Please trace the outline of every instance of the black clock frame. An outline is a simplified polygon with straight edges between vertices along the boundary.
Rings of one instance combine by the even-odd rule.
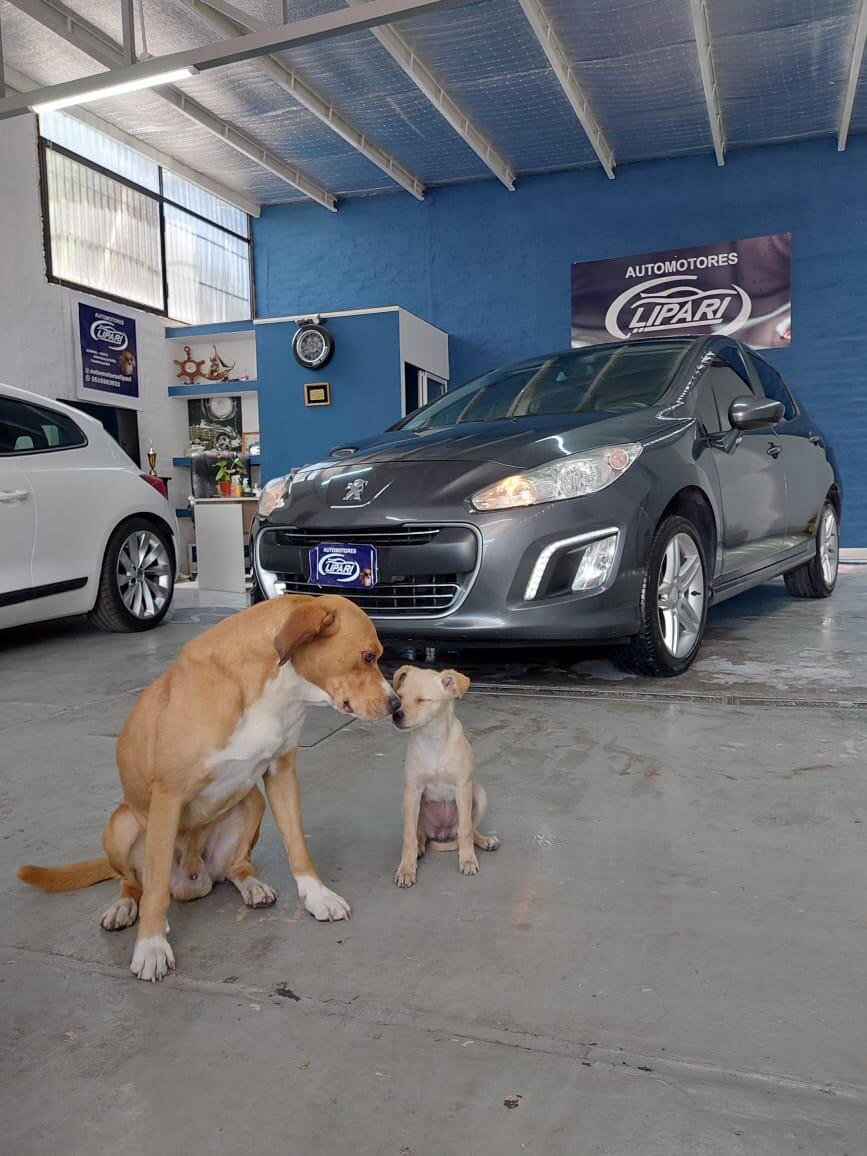
[[[310,322],[300,323],[292,341],[292,353],[298,363],[306,369],[318,369],[326,365],[334,354],[334,339],[332,335],[324,326]],[[299,354],[298,345],[302,337],[311,331],[316,331],[324,340],[325,350],[322,356],[311,362],[306,360]]]

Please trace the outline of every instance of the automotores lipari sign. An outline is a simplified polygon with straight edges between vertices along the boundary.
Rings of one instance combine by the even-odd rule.
[[[86,389],[132,398],[139,398],[139,392],[135,320],[79,302],[79,335],[81,356],[82,386]]]
[[[786,233],[574,264],[572,268],[572,347],[617,340],[720,333],[735,336],[756,349],[787,346],[791,339],[791,295],[790,290],[791,234]]]

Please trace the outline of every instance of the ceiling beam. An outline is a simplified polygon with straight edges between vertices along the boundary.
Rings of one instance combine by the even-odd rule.
[[[222,118],[217,116],[173,86],[163,86],[152,91],[187,117],[260,166],[331,211],[336,211],[336,196],[299,169],[258,144],[254,139]],[[101,30],[84,20],[58,0],[11,0],[16,7],[108,69],[107,75],[115,75],[120,71],[128,72],[130,68],[123,68],[123,50]],[[0,101],[0,118],[2,118],[2,107],[10,99],[22,102],[25,110],[35,103],[53,89],[38,89],[33,92]]]
[[[692,20],[699,60],[702,83],[717,165],[722,167],[725,162],[725,141],[722,116],[712,51],[709,18],[706,0],[690,0]]]
[[[860,77],[867,36],[867,0],[861,0],[856,26],[847,84],[842,105],[837,144],[838,151],[844,151],[846,147],[854,104]]]
[[[346,119],[337,108],[294,71],[285,65],[274,55],[257,58],[256,63],[270,78],[294,99],[390,178],[419,200],[423,199],[425,187],[422,181]],[[225,0],[184,0],[188,7],[199,15],[219,34],[229,37],[244,31],[259,31],[269,26]]]
[[[515,175],[508,164],[482,132],[478,130],[445,90],[428,67],[424,64],[401,34],[387,24],[370,25],[371,32],[418,88],[455,131],[509,191],[514,191]],[[365,10],[371,7],[377,0],[348,0],[350,7]]]
[[[259,217],[262,209],[259,203],[231,189],[173,156],[137,138],[82,106],[77,106],[66,110],[66,114],[152,160],[167,169],[199,186],[251,216]],[[37,82],[14,68],[8,67],[6,71],[7,86],[20,93],[30,92],[41,87]]]
[[[547,14],[538,0],[518,0],[523,12],[547,58],[558,81],[585,133],[602,167],[609,179],[614,179],[615,158],[589,102],[578,80],[561,41]]]
[[[456,0],[368,0],[361,9],[340,9],[286,24],[267,26],[262,30],[203,46],[190,48],[156,57],[130,65],[124,64],[122,51],[120,65],[111,68],[109,74],[65,82],[47,87],[39,92],[37,102],[42,103],[78,96],[85,91],[92,93],[95,87],[145,82],[166,73],[181,69],[203,71],[249,60],[265,55],[318,42],[404,18],[432,11]],[[20,96],[0,99],[0,119],[26,112],[29,107]],[[48,0],[10,0],[16,6],[27,12],[31,7],[47,4]]]

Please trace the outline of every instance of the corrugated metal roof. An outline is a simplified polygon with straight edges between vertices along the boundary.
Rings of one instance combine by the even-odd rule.
[[[713,150],[689,0],[540,0],[618,164]],[[517,175],[598,164],[597,157],[517,0],[469,0],[395,26],[477,131],[482,134]],[[726,147],[730,149],[837,133],[860,0],[707,0],[708,24]],[[284,53],[279,58],[339,109],[343,116],[427,185],[493,177],[491,172],[370,32],[360,32]],[[179,85],[186,94],[340,197],[397,190],[389,177],[286,92],[253,61],[199,74]],[[98,115],[251,198],[266,203],[304,199],[302,194],[189,119],[153,92],[93,103]],[[87,56],[13,6],[10,0],[0,0],[6,62],[42,85],[101,71]],[[220,37],[181,0],[144,0],[147,47],[155,55],[217,41]],[[120,5],[100,0],[70,0],[71,10],[120,41]],[[345,7],[342,0],[286,0],[289,21]],[[274,0],[235,0],[236,7],[267,23],[275,20]],[[851,132],[867,132],[867,77],[857,89]]]

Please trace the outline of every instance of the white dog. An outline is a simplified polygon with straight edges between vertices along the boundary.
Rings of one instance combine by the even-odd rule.
[[[476,874],[480,869],[473,845],[487,851],[496,850],[500,844],[496,835],[481,835],[475,827],[487,807],[485,790],[473,780],[474,762],[471,747],[454,712],[454,700],[463,695],[471,684],[466,676],[453,670],[439,672],[404,666],[394,675],[393,686],[401,701],[400,709],[392,716],[397,728],[410,732],[405,764],[405,786],[403,798],[403,840],[401,860],[394,881],[401,888],[411,887],[416,882],[417,860],[423,856],[428,845],[437,850],[459,850],[459,870],[466,875]]]

